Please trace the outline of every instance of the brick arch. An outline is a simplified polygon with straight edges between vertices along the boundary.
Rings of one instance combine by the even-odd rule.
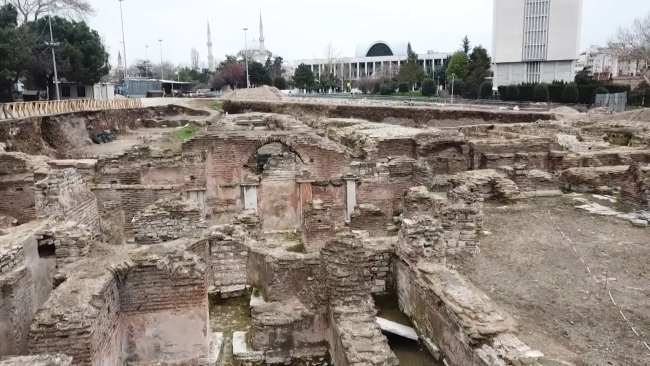
[[[255,144],[250,150],[246,152],[245,157],[239,164],[242,165],[249,161],[252,156],[262,147],[269,144],[274,143],[280,143],[285,146],[289,148],[291,152],[295,153],[301,161],[302,163],[309,164],[308,158],[306,162],[305,157],[309,157],[308,156],[307,152],[297,143],[289,136],[269,136],[259,139]]]

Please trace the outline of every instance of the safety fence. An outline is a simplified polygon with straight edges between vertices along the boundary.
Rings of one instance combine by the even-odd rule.
[[[0,120],[5,120],[32,117],[55,114],[85,111],[113,109],[119,109],[140,108],[144,107],[140,99],[122,99],[106,100],[84,99],[70,99],[72,100],[52,101],[20,102],[0,104]]]

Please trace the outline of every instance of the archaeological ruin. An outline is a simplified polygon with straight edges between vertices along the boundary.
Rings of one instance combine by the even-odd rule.
[[[645,110],[609,115],[398,105],[390,103],[234,100],[224,99],[219,109],[198,101],[159,107],[89,111],[0,121],[0,365],[186,365],[483,366],[650,365],[650,240],[650,114]],[[98,144],[92,140],[102,134],[115,134],[116,140]],[[186,138],[176,132],[193,125],[197,131]]]

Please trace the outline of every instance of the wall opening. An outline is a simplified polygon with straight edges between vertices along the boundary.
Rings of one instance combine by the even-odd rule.
[[[256,175],[262,175],[266,172],[279,171],[295,171],[299,170],[303,162],[300,156],[290,147],[279,142],[273,142],[261,146],[249,159],[244,166],[248,171]]]
[[[38,245],[38,252],[39,258],[55,258],[56,256],[56,249],[54,244],[42,244]]]

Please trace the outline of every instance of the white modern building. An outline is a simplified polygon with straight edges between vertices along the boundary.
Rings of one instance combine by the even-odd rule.
[[[643,61],[620,58],[609,48],[593,45],[584,52],[580,54],[576,63],[576,70],[579,71],[588,66],[592,74],[596,79],[601,78],[608,79],[611,75],[612,77],[623,76],[637,76],[645,65]]]
[[[493,50],[492,54],[494,77],[494,86],[525,83],[551,82],[555,80],[572,81],[576,73],[575,62],[578,58],[582,18],[583,0],[494,0]]]
[[[395,75],[402,63],[406,61],[410,52],[413,52],[409,42],[397,43],[390,43],[382,41],[378,41],[368,44],[358,44],[354,57],[341,57],[331,60],[324,58],[306,59],[294,60],[294,67],[304,64],[310,67],[317,79],[323,71],[330,67],[335,69],[334,73],[346,80],[354,80],[365,77],[380,77],[384,76],[391,77]],[[432,71],[435,67],[444,65],[447,61],[449,53],[442,53],[435,51],[429,51],[424,54],[418,54],[420,64],[425,71]]]

